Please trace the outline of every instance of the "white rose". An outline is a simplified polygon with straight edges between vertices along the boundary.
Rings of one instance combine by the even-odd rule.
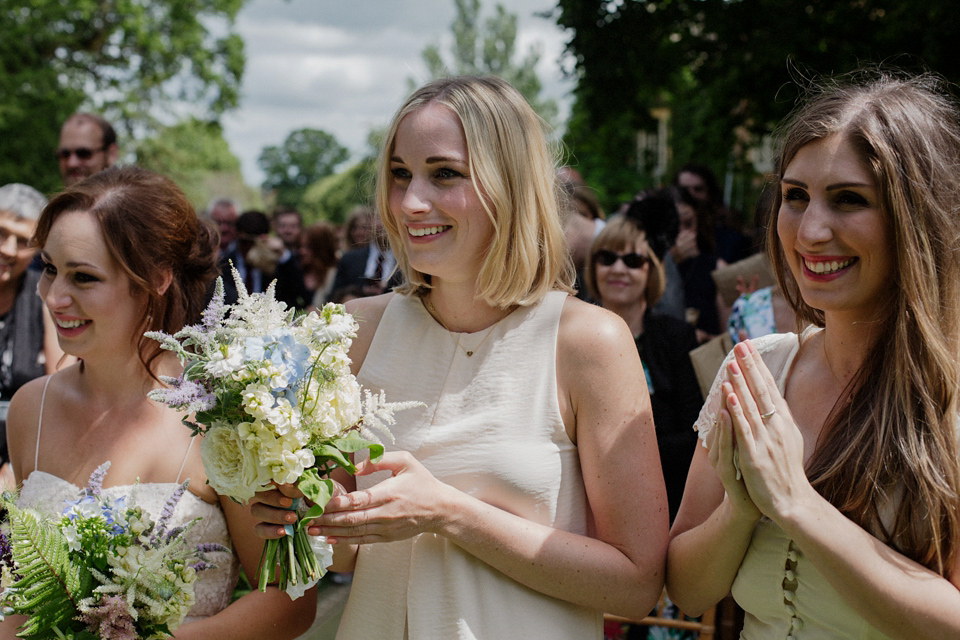
[[[210,484],[219,493],[240,501],[246,501],[269,481],[269,472],[258,465],[256,454],[246,448],[238,433],[230,427],[213,427],[204,436],[201,452],[204,465]]]

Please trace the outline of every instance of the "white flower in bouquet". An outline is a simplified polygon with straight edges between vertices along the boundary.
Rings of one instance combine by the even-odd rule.
[[[215,426],[207,431],[202,442],[201,456],[210,484],[219,494],[229,496],[242,501],[248,500],[270,483],[270,477],[266,470],[259,465],[256,453],[248,449],[237,430],[229,426]]]
[[[327,474],[337,467],[356,472],[350,455],[366,448],[374,460],[383,454],[383,445],[371,429],[386,433],[394,412],[420,403],[387,403],[383,395],[364,394],[351,372],[348,352],[357,329],[356,321],[342,306],[329,304],[317,312],[298,316],[274,298],[272,284],[264,294],[247,294],[237,271],[233,270],[239,297],[237,304],[224,305],[222,280],[217,282],[215,294],[199,325],[189,326],[171,336],[160,332],[146,333],[178,356],[185,367],[182,377],[163,379],[170,387],[149,392],[151,398],[190,413],[183,421],[197,434],[203,434],[202,456],[210,483],[221,494],[243,502],[272,483],[296,483],[313,504],[289,530],[285,542],[268,541],[261,565],[260,589],[265,589],[268,577],[263,568],[280,567],[280,586],[294,598],[319,579],[328,565],[329,544],[306,535],[305,523],[321,514],[335,487]]]

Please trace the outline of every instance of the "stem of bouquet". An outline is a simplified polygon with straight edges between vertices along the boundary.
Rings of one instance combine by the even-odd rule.
[[[325,573],[325,567],[320,566],[306,529],[307,522],[317,515],[318,508],[322,514],[322,507],[330,497],[331,488],[322,503],[313,507],[294,524],[284,526],[286,534],[283,538],[269,540],[265,542],[258,569],[258,587],[260,591],[265,591],[268,584],[276,582],[281,590],[290,593],[289,587],[293,586],[295,591],[302,591],[309,584],[318,580]],[[298,509],[300,500],[298,498],[289,509],[294,511]],[[325,496],[309,496],[315,499]],[[315,492],[308,490],[311,495]]]

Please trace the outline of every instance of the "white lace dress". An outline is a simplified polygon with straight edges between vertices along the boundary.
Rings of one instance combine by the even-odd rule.
[[[195,603],[184,622],[188,622],[215,614],[228,605],[238,578],[239,562],[233,552],[214,552],[207,555],[216,568],[200,572],[195,587]],[[182,525],[196,518],[202,518],[187,534],[187,541],[191,544],[206,543],[219,543],[232,550],[230,538],[225,517],[219,505],[207,503],[188,490],[182,497],[171,520],[171,526]],[[76,499],[81,488],[56,476],[43,471],[34,471],[24,480],[19,499],[19,505],[47,513],[61,513],[64,507],[64,501]],[[136,486],[136,502],[156,520],[160,514],[166,501],[179,485],[174,483],[147,483]],[[110,499],[131,494],[132,486],[104,487],[103,491]]]

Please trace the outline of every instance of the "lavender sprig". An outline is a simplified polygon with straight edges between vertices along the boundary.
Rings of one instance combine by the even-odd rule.
[[[172,517],[175,509],[187,488],[189,479],[181,484],[165,502],[159,518],[156,523],[153,534],[151,538],[151,545],[156,544],[159,537],[163,535],[166,530],[167,525]]]
[[[106,474],[111,464],[110,461],[106,461],[98,467],[91,475],[87,486],[84,492],[88,495],[97,498],[101,496],[103,482]]]

